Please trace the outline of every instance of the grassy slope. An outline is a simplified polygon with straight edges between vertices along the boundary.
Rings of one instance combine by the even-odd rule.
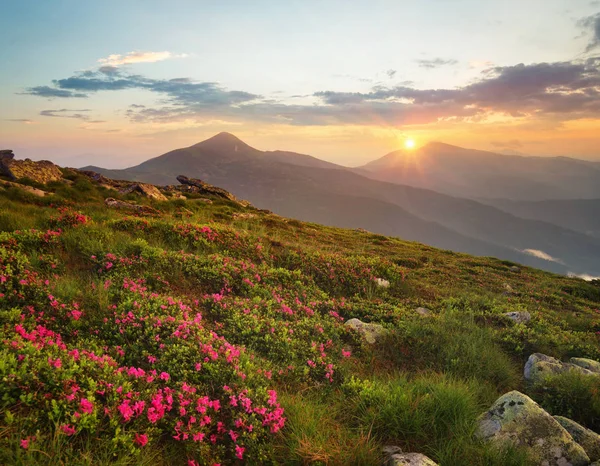
[[[600,289],[582,281],[527,268],[515,273],[509,270],[510,263],[490,258],[477,258],[370,233],[324,227],[278,217],[217,200],[211,205],[194,199],[152,203],[161,215],[142,219],[104,208],[103,197],[122,197],[74,176],[74,186],[53,185],[56,197],[43,199],[30,197],[15,189],[0,193],[0,235],[0,317],[3,346],[0,358],[1,389],[0,464],[183,464],[187,458],[202,464],[234,464],[240,451],[249,464],[381,464],[381,446],[389,443],[427,454],[444,465],[495,465],[528,464],[521,451],[498,451],[473,439],[476,417],[500,394],[511,389],[527,390],[521,376],[524,360],[535,350],[563,358],[574,355],[599,359]],[[120,409],[128,389],[134,399],[149,402],[159,389],[192,398],[202,394],[222,403],[207,426],[190,428],[190,433],[215,435],[215,442],[174,439],[179,421],[191,422],[176,406],[156,423],[148,422],[146,412],[126,420]],[[260,414],[240,411],[231,400],[232,394],[246,393],[254,405],[274,409],[269,390],[276,390],[286,419],[282,430],[264,421]],[[383,324],[390,330],[382,343],[371,348],[343,327],[343,321],[354,317]],[[30,337],[38,324],[60,335],[65,349],[16,335],[19,324]],[[169,373],[169,380],[143,380],[117,367]],[[528,325],[514,325],[501,313],[526,309],[534,317]],[[421,305],[433,310],[432,316],[420,317],[414,310]],[[61,231],[56,237],[33,233],[29,229]],[[217,419],[234,432],[235,439],[215,426]],[[84,351],[106,356],[105,363],[94,362]],[[377,287],[374,277],[390,280],[390,288]],[[75,383],[80,388],[75,397],[66,398]],[[516,291],[512,296],[503,295],[506,283]],[[93,404],[93,412],[85,412],[84,398]],[[142,434],[149,436],[146,446],[135,440]],[[193,397],[183,386],[197,389]],[[19,445],[29,438],[28,449]],[[203,320],[191,322],[200,313]]]

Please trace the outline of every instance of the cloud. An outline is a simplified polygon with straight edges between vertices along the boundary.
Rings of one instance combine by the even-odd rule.
[[[108,57],[99,59],[98,62],[104,65],[102,68],[111,67],[116,67],[120,65],[123,65],[139,63],[150,63],[162,61],[173,58],[183,58],[187,57],[187,54],[183,54],[175,55],[168,51],[160,52],[151,52],[133,51],[124,55],[116,54],[109,55]]]
[[[398,70],[390,69],[386,71],[386,75],[391,79],[396,75],[397,71]]]
[[[523,249],[522,252],[529,255],[548,261],[554,262],[562,264],[564,263],[559,259],[553,257],[545,252],[541,250],[533,249]]]
[[[90,112],[90,109],[66,109],[61,109],[51,110],[42,110],[40,113],[41,116],[50,117],[65,118],[78,119],[86,121],[91,123],[94,122],[98,122],[98,120],[90,121],[89,115],[84,114],[83,112]]]
[[[56,88],[47,86],[35,86],[37,87],[28,88],[23,94],[33,95],[42,97],[55,98],[84,98],[88,95],[81,93],[75,93],[71,91]]]
[[[567,275],[570,277],[580,278],[586,281],[600,280],[600,277],[596,276],[592,276],[588,274],[577,274],[572,272],[568,272]]]
[[[20,119],[16,118],[18,119],[6,119],[3,121],[18,122],[26,124],[30,124],[35,122],[34,121],[30,119]]]
[[[130,89],[145,90],[162,97],[160,106],[152,108],[132,104],[126,111],[127,117],[136,122],[166,122],[189,120],[199,121],[218,119],[229,121],[257,121],[309,126],[342,124],[363,125],[395,125],[424,124],[441,121],[481,121],[491,116],[501,115],[546,120],[550,119],[562,121],[586,118],[597,118],[600,113],[600,57],[591,57],[584,61],[544,63],[487,68],[481,71],[478,79],[462,87],[443,89],[419,89],[409,82],[393,86],[375,85],[367,92],[343,92],[332,90],[317,91],[302,98],[308,102],[296,103],[289,97],[276,100],[242,90],[230,90],[214,82],[199,82],[188,78],[154,79],[120,70],[88,71],[52,81],[53,87],[41,86],[55,92],[81,95]]]
[[[587,52],[589,52],[596,48],[600,46],[600,13],[584,18],[578,22],[579,26],[586,30],[591,30],[592,36],[585,50]]]
[[[458,64],[458,61],[454,59],[448,59],[437,58],[433,59],[421,59],[415,60],[419,67],[423,68],[432,69],[444,66],[453,65]]]

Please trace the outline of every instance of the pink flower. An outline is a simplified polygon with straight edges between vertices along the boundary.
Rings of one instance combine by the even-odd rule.
[[[67,424],[63,424],[60,428],[66,435],[70,436],[75,434],[76,433],[76,429],[72,426]]]
[[[93,405],[90,401],[85,398],[81,398],[80,405],[83,412],[88,414],[92,414],[93,412]]]
[[[160,379],[166,381],[168,381],[170,379],[170,375],[168,373],[164,372],[163,371],[160,375]]]
[[[77,309],[73,309],[71,312],[71,314],[74,320],[79,320],[82,314],[83,314],[82,311],[81,311]]]
[[[148,443],[148,438],[146,434],[141,434],[135,433],[135,443],[143,447],[144,446]]]
[[[347,351],[343,349],[342,350],[342,356],[345,358],[349,358],[351,355],[351,351]]]
[[[235,449],[236,453],[236,457],[239,459],[243,459],[243,455],[245,451],[245,448],[238,445],[236,445]]]
[[[59,368],[62,366],[62,362],[60,358],[58,358],[54,360],[51,359],[53,358],[48,358],[48,362],[52,367]]]
[[[21,448],[26,449],[28,449],[30,440],[29,438],[28,438],[20,440],[20,444]]]

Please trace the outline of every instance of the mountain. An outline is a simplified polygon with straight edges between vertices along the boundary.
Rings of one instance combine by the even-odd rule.
[[[430,143],[418,149],[394,151],[355,170],[360,173],[375,179],[429,189],[459,197],[478,198],[500,198],[514,200],[528,200],[600,198],[600,164],[564,157],[530,157],[498,154],[490,152],[462,148],[442,143]]]
[[[247,199],[256,205],[286,216],[342,227],[362,228],[384,234],[392,235],[448,249],[480,255],[491,255],[561,273],[572,272],[594,274],[600,273],[600,240],[578,232],[548,223],[521,218],[480,202],[448,196],[434,191],[370,179],[350,170],[330,164],[325,168],[312,157],[295,154],[288,158],[284,152],[263,152],[251,147],[231,134],[223,133],[189,147],[172,151],[125,170],[107,170],[96,167],[86,167],[112,178],[135,180],[164,185],[173,183],[178,174],[201,179],[224,188],[241,198]],[[551,261],[529,255],[525,250],[541,251],[555,260]]]
[[[511,214],[524,218],[542,221],[580,232],[600,238],[600,199],[560,200],[534,201],[514,201],[503,199],[491,199],[483,202],[501,209]]]

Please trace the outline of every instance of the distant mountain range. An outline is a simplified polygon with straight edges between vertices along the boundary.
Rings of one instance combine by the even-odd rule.
[[[458,197],[536,201],[552,199],[600,199],[600,164],[566,157],[533,157],[506,155],[483,151],[466,149],[441,143],[430,143],[421,148],[413,150],[401,150],[389,153],[383,157],[358,168],[359,172],[374,179],[430,189]]]
[[[405,164],[395,162],[400,156],[395,152],[359,169],[349,169],[302,154],[280,151],[261,151],[253,148],[231,134],[221,133],[211,138],[189,147],[175,150],[125,170],[110,170],[97,167],[84,167],[113,178],[143,181],[158,184],[173,184],[178,174],[195,177],[224,188],[256,205],[286,216],[340,227],[361,228],[456,251],[498,257],[560,273],[572,272],[600,275],[600,238],[566,222],[561,225],[552,221],[551,215],[536,219],[526,214],[528,209],[503,201],[480,201],[450,196],[439,192],[431,181],[423,182],[428,176],[434,177],[433,160],[439,160],[448,172],[446,178],[442,169],[435,170],[435,177],[445,193],[453,186],[457,191],[470,189],[469,197],[493,197],[504,192],[501,183],[489,183],[491,196],[481,196],[484,187],[466,182],[478,178],[468,174],[467,160],[473,160],[475,172],[491,174],[491,166],[497,164],[494,157],[509,157],[485,152],[472,151],[439,144],[431,144],[418,151],[428,163],[430,175],[424,170],[418,179],[416,168],[410,184],[424,184],[431,190],[400,184],[404,180],[389,176],[387,181],[382,181],[386,166],[402,171]],[[537,186],[547,192],[550,199],[573,194],[575,188],[564,186],[552,197],[552,185],[570,177],[580,177],[579,189],[595,192],[589,178],[596,170],[593,164],[572,159],[547,159],[557,164],[554,177],[550,176],[551,169],[543,170],[545,182],[538,181]],[[537,161],[526,162],[519,159],[513,166],[513,189],[534,195],[535,189],[524,189],[525,175],[517,176],[518,163],[532,171]],[[418,155],[416,151],[409,156],[415,160],[409,166],[418,166]],[[486,158],[487,164],[477,162],[478,154]],[[559,170],[561,163],[573,168]],[[434,154],[436,147],[442,149],[439,155]]]

